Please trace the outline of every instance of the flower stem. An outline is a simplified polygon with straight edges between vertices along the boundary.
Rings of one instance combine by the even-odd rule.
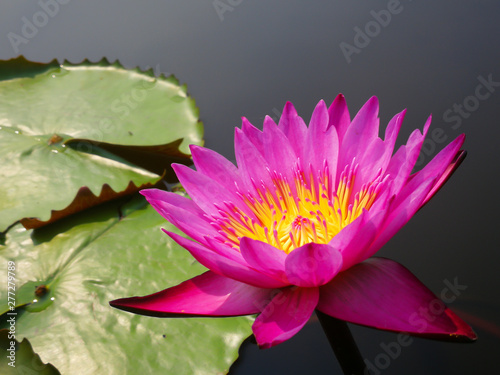
[[[316,314],[334,352],[345,375],[364,375],[369,374],[360,352],[349,329],[346,322],[335,318],[316,310]]]

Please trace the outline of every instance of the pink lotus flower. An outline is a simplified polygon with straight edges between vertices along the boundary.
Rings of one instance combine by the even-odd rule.
[[[398,114],[388,123],[384,139],[379,138],[378,100],[373,96],[351,121],[343,95],[339,95],[328,109],[323,101],[316,106],[308,128],[291,103],[286,104],[278,125],[268,116],[261,132],[244,118],[242,127],[235,132],[235,153],[238,167],[211,150],[196,146],[190,147],[197,172],[182,165],[172,166],[191,199],[156,189],[143,190],[142,193],[156,210],[194,241],[166,231],[171,238],[190,252],[208,271],[178,285],[148,296],[119,299],[111,302],[114,307],[139,314],[157,316],[232,316],[259,314],[253,325],[253,332],[260,347],[267,348],[289,339],[303,327],[315,309],[341,320],[385,330],[398,331],[434,338],[476,339],[473,330],[452,312],[405,268],[392,260],[371,257],[439,190],[466,155],[460,149],[465,137],[461,135],[448,145],[420,171],[411,174],[430,124],[430,117],[424,126],[423,133],[416,129],[405,144],[392,154],[405,111]]]

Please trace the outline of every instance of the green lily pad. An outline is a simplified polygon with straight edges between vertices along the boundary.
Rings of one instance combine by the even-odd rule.
[[[35,217],[43,221],[49,220],[52,210],[63,210],[74,200],[81,187],[86,187],[96,196],[100,196],[105,184],[116,193],[125,191],[132,181],[136,191],[142,186],[154,184],[160,180],[160,176],[120,161],[114,156],[105,157],[105,151],[102,156],[77,151],[70,147],[65,146],[63,136],[61,142],[51,143],[52,136],[31,134],[16,128],[0,126],[0,232],[5,231],[8,226],[24,217]]]
[[[18,338],[28,338],[43,361],[52,363],[64,374],[183,374],[225,374],[237,357],[239,346],[251,332],[252,317],[224,318],[179,318],[165,319],[141,316],[114,309],[109,306],[109,300],[134,295],[145,295],[170,287],[205,271],[204,267],[194,260],[189,253],[170,240],[159,228],[177,231],[151,208],[141,196],[119,207],[117,202],[107,203],[72,216],[63,222],[58,222],[37,230],[26,230],[18,224],[7,232],[5,246],[0,246],[0,263],[15,262],[18,287],[28,285],[34,294],[41,284],[46,288],[42,297],[31,295],[37,301],[15,310],[19,312],[16,328]],[[6,295],[6,282],[0,285],[0,299]],[[6,328],[5,318],[3,324],[0,328]]]
[[[0,303],[0,315],[2,315],[17,308],[27,305],[33,302],[33,300],[41,297],[40,295],[43,288],[43,284],[36,282],[27,282],[13,292],[16,298],[13,300],[3,299]],[[14,280],[11,285],[15,285],[17,284]],[[9,302],[15,302],[13,305],[8,303]],[[14,295],[10,295],[13,299]]]
[[[202,144],[203,130],[194,101],[187,95],[185,86],[180,86],[175,77],[155,77],[152,71],[127,70],[118,63],[111,64],[105,59],[96,63],[85,61],[80,64],[51,62],[47,64],[33,63],[21,57],[0,63],[0,166],[0,232],[4,232],[12,223],[22,219],[27,228],[35,228],[88,207],[125,194],[129,194],[155,183],[163,176],[169,182],[175,182],[176,178],[169,164],[174,163],[190,164],[188,144]],[[93,194],[95,198],[91,205],[85,195]]]
[[[142,146],[164,145],[183,138],[179,151],[190,155],[188,144],[202,144],[203,128],[198,118],[198,110],[193,99],[188,96],[185,85],[181,86],[174,76],[155,76],[152,69],[144,72],[138,69],[126,69],[117,62],[111,64],[105,59],[95,63],[86,60],[79,64],[66,63],[60,64],[55,60],[48,64],[32,63],[21,57],[0,63],[0,78],[4,79],[0,84],[0,126],[9,126],[30,134],[65,134],[75,139],[119,145]]]
[[[13,337],[7,329],[0,329],[0,349],[2,353],[0,357],[0,373],[4,375],[34,374],[39,375],[60,375],[60,373],[52,364],[44,364],[40,359],[38,355],[34,352],[30,343],[26,338],[20,343]]]

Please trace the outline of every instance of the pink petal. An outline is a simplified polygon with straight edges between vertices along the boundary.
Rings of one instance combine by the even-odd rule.
[[[330,241],[329,245],[338,249],[341,253],[343,261],[341,270],[343,271],[366,259],[366,251],[377,235],[383,220],[386,214],[382,212],[375,213],[364,211],[358,218],[344,228]]]
[[[299,123],[297,123],[298,118],[300,118],[292,102],[286,101],[284,108],[278,123],[278,126],[283,132],[287,137],[293,134],[297,129],[295,128],[302,128],[304,132],[307,127],[303,121],[299,121]]]
[[[354,157],[358,160],[364,159],[364,155],[369,146],[378,135],[379,127],[378,108],[379,110],[378,100],[375,96],[368,100],[355,117],[348,128],[342,141],[340,148],[338,175],[341,173],[346,165],[351,163]]]
[[[293,287],[282,289],[265,308],[262,312],[256,319],[252,327],[256,340],[260,348],[264,349],[269,348],[289,339],[297,333],[307,322],[317,305],[319,295],[318,288],[302,288]]]
[[[227,243],[223,241],[226,241],[222,238],[220,238],[205,236],[203,244],[207,243],[206,247],[224,257],[246,266],[247,263],[243,257],[238,249]]]
[[[244,117],[242,117],[242,125],[241,129],[242,131],[260,153],[263,154],[262,132],[250,123],[249,120]]]
[[[194,208],[189,206],[186,201],[191,201],[185,198],[186,202],[178,199],[178,205],[173,204],[176,200],[171,199],[175,194],[165,196],[166,200],[157,200],[149,198],[155,194],[147,194],[142,190],[143,195],[147,196],[148,201],[158,213],[160,213],[163,217],[189,236],[202,244],[206,244],[205,237],[208,236],[218,236],[218,233],[214,227],[208,222],[203,213],[199,208]]]
[[[411,187],[411,192],[405,196],[404,200],[396,202],[399,197],[398,195],[389,208],[390,211],[379,231],[379,235],[366,251],[365,256],[369,257],[373,255],[408,222],[419,209],[421,207],[422,203],[436,181],[430,178],[430,180],[424,181]]]
[[[441,176],[432,189],[428,194],[423,202],[421,207],[427,203],[441,188],[447,181],[464,160],[467,154],[466,151],[461,150],[455,157]]]
[[[320,287],[320,298],[317,308],[321,311],[336,318],[350,322],[380,329],[399,332],[406,332],[411,334],[440,339],[450,339],[450,336],[465,340],[475,340],[476,336],[470,327],[468,326],[450,310],[406,268],[391,260],[380,258],[372,258],[338,274],[329,284]]]
[[[192,199],[201,209],[207,213],[215,216],[219,216],[219,210],[224,207],[224,202],[230,202],[244,210],[246,214],[253,218],[253,214],[247,206],[235,193],[235,188],[230,190],[220,184],[211,178],[201,173],[195,171],[183,165],[177,164],[171,164],[182,185]]]
[[[464,141],[464,135],[461,135],[449,144],[434,157],[423,169],[412,175],[411,175],[406,184],[401,190],[397,196],[395,203],[396,205],[403,200],[415,189],[423,183],[430,180],[434,180],[436,184],[444,172],[445,172],[456,156]]]
[[[406,182],[417,160],[423,143],[431,123],[431,117],[430,115],[424,126],[422,133],[417,129],[412,132],[408,139],[407,143],[399,148],[389,163],[386,172],[389,175],[392,182],[391,191],[391,195],[399,192]]]
[[[454,169],[452,165],[454,161],[456,161],[459,151],[465,140],[465,135],[462,134],[444,148],[421,170],[410,176],[409,181],[407,185],[410,186],[414,184],[418,184],[420,182],[432,178],[436,179],[436,184],[430,194],[434,195],[444,183],[447,179],[445,175],[448,170],[448,178],[450,172]],[[425,202],[427,202],[430,197],[428,196]],[[404,194],[404,191],[400,192]]]
[[[229,190],[234,190],[237,185],[242,186],[240,179],[238,170],[234,164],[219,154],[209,149],[194,145],[190,145],[190,148],[195,166],[197,171],[202,174],[209,177],[224,187]]]
[[[289,253],[285,261],[285,268],[287,277],[291,284],[303,287],[316,287],[328,283],[340,270],[342,266],[342,256],[338,249],[328,245],[323,244],[309,243],[298,248]]]
[[[272,172],[276,171],[277,172],[285,177],[293,189],[293,186],[292,182],[294,179],[293,169],[297,162],[297,156],[288,139],[269,116],[265,117],[263,131],[263,136],[264,156]]]
[[[149,189],[144,189],[139,192],[145,197],[148,202],[154,201],[163,202],[164,202],[169,204],[191,212],[203,219],[205,212],[200,209],[192,200],[179,194],[174,193],[154,188]],[[162,212],[158,211],[160,214]]]
[[[240,263],[232,259],[230,255],[226,257],[223,255],[197,243],[189,240],[175,233],[169,232],[164,230],[173,240],[190,252],[192,256],[204,266],[218,274],[256,287],[265,288],[278,288],[289,285],[281,280],[275,279],[252,268],[246,264]]]
[[[406,109],[393,117],[387,126],[384,141],[383,141],[378,137],[375,138],[363,154],[364,158],[355,158],[359,164],[358,170],[360,173],[359,186],[374,179],[379,171],[380,170],[386,170],[391,160],[393,154],[395,143],[405,115]]]
[[[288,284],[289,284],[285,274],[285,260],[287,256],[286,253],[266,243],[245,237],[240,240],[240,250],[243,257],[250,266],[266,274],[271,275],[280,280]]]
[[[316,107],[312,115],[308,131],[308,141],[306,142],[307,152],[310,158],[303,161],[308,162],[313,166],[313,172],[316,173],[323,169],[325,161],[326,161],[331,176],[336,176],[336,171],[338,162],[339,142],[336,128],[333,126],[329,126],[329,119],[327,107],[324,101],[320,101]],[[303,140],[301,144],[305,144]]]
[[[305,123],[301,117],[299,117],[292,103],[287,102],[283,110],[278,126],[287,137],[291,145],[297,156],[299,156],[301,160],[305,157],[303,153],[304,141],[307,136],[307,127]]]
[[[247,187],[252,191],[254,182],[259,185],[263,182],[265,186],[272,187],[273,185],[269,171],[268,163],[260,152],[241,129],[235,128],[235,155],[238,167],[240,172],[240,176],[244,179]]]
[[[401,127],[403,121],[406,113],[406,109],[401,112],[395,115],[388,124],[385,132],[384,141],[386,145],[390,150],[389,154],[392,155],[394,148],[395,143]]]
[[[334,126],[338,135],[339,143],[342,143],[345,134],[351,122],[349,113],[344,96],[340,93],[334,100],[330,106],[328,110],[329,116],[329,126]]]
[[[402,112],[394,116],[389,123],[386,129],[385,136],[385,141],[376,135],[356,157],[356,164],[358,164],[357,172],[353,191],[359,191],[364,184],[372,182],[378,175],[381,171],[385,171],[390,163],[398,133],[405,115],[406,111],[402,111]]]
[[[402,112],[394,116],[389,123],[386,129],[385,139],[384,141],[380,138],[378,136],[373,138],[372,140],[360,154],[356,156],[356,162],[358,165],[357,173],[353,190],[358,192],[364,184],[373,181],[381,171],[385,171],[390,163],[398,133],[405,115],[406,111],[402,111]]]
[[[263,305],[270,299],[272,290],[257,288],[219,275],[213,272],[209,271],[195,277],[180,284],[157,293],[142,297],[135,297],[119,299],[109,302],[112,307],[142,315],[162,317],[189,316],[238,316],[258,313]]]

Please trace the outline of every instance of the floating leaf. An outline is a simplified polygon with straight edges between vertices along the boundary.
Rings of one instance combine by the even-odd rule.
[[[52,210],[50,219],[46,221],[42,221],[37,218],[24,218],[20,220],[21,224],[27,229],[36,229],[54,222],[72,214],[79,212],[83,210],[114,199],[132,194],[136,192],[141,188],[147,188],[152,186],[152,184],[145,184],[139,187],[137,186],[131,181],[126,189],[122,191],[116,192],[107,184],[104,184],[100,193],[97,197],[88,187],[83,187],[79,189],[75,198],[71,204],[62,210]]]
[[[45,65],[26,61],[23,57],[0,63],[0,78],[8,79],[0,82],[0,125],[16,127],[23,131],[38,134],[65,134],[75,139],[98,143],[105,149],[105,144],[128,146],[153,146],[166,145],[181,139],[180,152],[190,154],[188,144],[202,144],[203,128],[198,119],[198,110],[193,99],[188,96],[185,85],[181,86],[174,76],[155,76],[152,70],[144,72],[138,69],[126,69],[117,62],[111,64],[105,59],[93,64],[86,60],[79,64],[66,63],[58,64],[55,60]],[[162,150],[156,150],[160,155]]]
[[[0,232],[5,231],[8,226],[24,217],[36,217],[40,221],[46,221],[50,219],[52,210],[63,210],[74,200],[81,187],[86,187],[94,196],[99,196],[103,193],[103,185],[107,184],[115,193],[123,192],[130,187],[131,180],[136,192],[140,187],[157,183],[160,177],[154,174],[117,160],[93,154],[76,151],[72,147],[67,147],[61,142],[51,143],[55,134],[42,136],[26,133],[21,130],[1,126],[0,131],[0,202]]]
[[[9,334],[9,330],[5,329],[0,329],[0,349],[2,353],[0,357],[0,373],[4,375],[34,374],[39,375],[60,375],[60,372],[51,364],[45,364],[41,361],[39,356],[34,352],[30,343],[26,338],[20,343]]]
[[[141,316],[114,309],[109,306],[109,300],[132,295],[143,295],[172,286],[205,271],[187,252],[172,241],[159,228],[177,231],[152,209],[141,197],[118,208],[118,202],[111,202],[88,210],[40,229],[28,231],[19,225],[7,231],[5,247],[0,247],[0,263],[15,259],[18,286],[30,284],[35,303],[17,309],[20,313],[16,326],[18,338],[27,337],[44,362],[51,362],[64,374],[157,374],[225,374],[237,356],[239,346],[250,333],[251,317],[227,318],[204,318],[164,319]],[[0,297],[4,299],[6,283],[0,284]],[[41,297],[34,294],[41,284],[45,287]]]
[[[90,193],[97,197],[92,204],[102,203],[104,195],[110,199],[150,186],[158,181],[161,174],[169,182],[177,181],[170,166],[172,162],[190,164],[188,143],[201,144],[203,131],[194,102],[174,77],[155,77],[152,71],[127,70],[118,63],[111,64],[105,59],[97,63],[85,61],[80,64],[50,62],[46,64],[32,63],[21,57],[0,63],[0,164],[0,232],[5,231],[9,225],[21,219],[28,229],[44,225],[88,206],[85,193]],[[152,171],[147,173],[136,167]]]
[[[11,313],[16,308],[24,306],[32,303],[34,298],[38,298],[36,292],[42,284],[38,282],[28,282],[19,287],[16,288],[17,283],[18,282],[14,281],[8,285],[15,289],[14,290],[10,289],[13,294],[7,295],[10,297],[14,299],[14,300],[6,298],[1,300],[0,305],[0,316],[10,311]],[[14,302],[13,305],[8,302]]]

